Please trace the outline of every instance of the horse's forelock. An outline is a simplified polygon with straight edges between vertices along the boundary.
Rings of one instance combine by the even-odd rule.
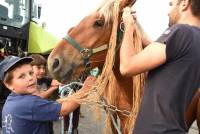
[[[99,12],[100,16],[103,16],[105,20],[105,24],[109,24],[111,20],[112,22],[115,14],[115,12],[114,8],[116,7],[115,4],[119,5],[119,0],[104,0],[100,6],[97,10]]]

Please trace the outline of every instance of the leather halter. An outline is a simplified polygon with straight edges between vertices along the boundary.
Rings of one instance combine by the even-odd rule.
[[[65,40],[71,45],[79,51],[84,61],[84,65],[86,68],[89,64],[89,58],[96,53],[103,51],[107,49],[108,49],[109,46],[106,44],[96,48],[91,49],[89,48],[82,48],[80,44],[76,42],[73,38],[68,35],[66,35],[63,39]]]

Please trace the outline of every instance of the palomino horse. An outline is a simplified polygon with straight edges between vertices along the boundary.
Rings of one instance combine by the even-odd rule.
[[[51,75],[56,79],[64,83],[68,82],[79,77],[81,73],[83,73],[89,67],[93,68],[110,62],[110,57],[108,50],[112,48],[115,44],[112,39],[116,37],[117,28],[115,28],[119,26],[114,26],[114,22],[120,20],[121,9],[126,6],[135,2],[136,1],[125,0],[118,4],[116,4],[118,0],[107,0],[99,7],[97,11],[84,18],[76,27],[71,28],[67,35],[61,40],[53,50],[49,56],[48,61],[48,68]],[[116,52],[115,59],[110,63],[115,65],[110,67],[104,66],[102,73],[107,74],[107,78],[105,75],[100,77],[102,83],[107,83],[101,87],[107,88],[104,95],[108,104],[112,104],[116,107],[114,117],[118,116],[121,122],[121,127],[124,134],[130,132],[130,128],[134,126],[134,123],[127,127],[126,123],[128,124],[135,119],[135,116],[129,116],[127,111],[137,112],[141,96],[135,93],[142,94],[140,89],[142,89],[144,80],[144,75],[137,76],[136,78],[123,77],[119,71],[119,58]],[[198,102],[198,99],[194,99],[192,104],[189,108],[186,115],[186,122],[189,127],[196,117],[197,113],[196,106]],[[118,11],[118,16],[114,14]],[[119,5],[119,8],[114,8]],[[109,78],[109,81],[104,80]],[[130,121],[130,117],[133,118]],[[113,73],[109,72],[113,71]]]

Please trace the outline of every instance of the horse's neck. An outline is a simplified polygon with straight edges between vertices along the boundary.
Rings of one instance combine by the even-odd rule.
[[[129,103],[132,103],[133,91],[133,78],[131,77],[125,77],[121,75],[119,69],[114,69],[114,73],[116,81],[115,83],[116,85],[116,89],[114,90],[117,90],[118,94],[121,94],[121,97]]]
[[[133,86],[133,78],[131,77],[126,77],[121,75],[119,71],[120,70],[114,70],[114,74],[118,83],[118,84],[121,88],[131,90]]]

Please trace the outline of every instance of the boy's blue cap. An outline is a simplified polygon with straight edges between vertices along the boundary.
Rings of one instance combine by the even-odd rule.
[[[7,56],[5,59],[0,62],[0,80],[3,81],[5,73],[14,66],[18,63],[21,62],[31,62],[32,60],[32,58],[30,57],[25,57],[21,58],[16,56]]]

